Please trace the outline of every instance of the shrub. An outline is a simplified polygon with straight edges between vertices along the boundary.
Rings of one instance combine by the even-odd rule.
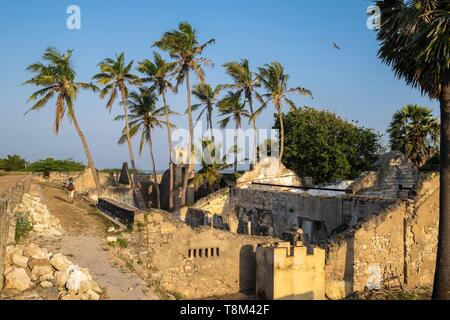
[[[22,239],[24,237],[32,230],[32,224],[29,218],[29,214],[27,213],[19,212],[17,213],[16,214],[16,220],[15,239],[16,243],[19,243]]]

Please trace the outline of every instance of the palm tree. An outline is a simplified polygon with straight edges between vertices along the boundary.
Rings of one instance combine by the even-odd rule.
[[[151,163],[153,173],[154,185],[156,190],[157,206],[160,209],[160,196],[159,187],[157,179],[156,168],[153,151],[153,147],[152,132],[154,128],[163,126],[164,125],[171,126],[171,124],[161,119],[164,115],[165,107],[157,108],[156,105],[157,98],[151,89],[145,88],[139,88],[139,92],[131,92],[127,101],[127,107],[129,110],[129,123],[130,129],[129,134],[132,138],[141,131],[141,137],[140,141],[139,154],[142,155],[143,150],[145,143],[148,143]],[[119,144],[123,144],[128,138],[125,127],[123,134],[119,140]],[[123,121],[126,115],[121,115],[115,118],[118,121]]]
[[[141,79],[144,82],[150,82],[156,90],[158,95],[162,97],[164,105],[164,111],[167,123],[170,123],[170,114],[172,113],[166,99],[166,94],[168,90],[175,92],[175,88],[169,80],[172,76],[177,66],[175,62],[166,62],[159,53],[154,52],[154,57],[153,62],[147,59],[140,63],[139,62],[138,71],[146,75],[148,77]],[[169,156],[169,209],[173,209],[174,170],[172,154],[173,150],[172,141],[172,127],[167,125]]]
[[[380,42],[379,56],[382,61],[391,67],[397,76],[404,79],[408,85],[419,89],[433,99],[439,99],[440,103],[441,118],[440,125],[441,129],[440,138],[441,168],[440,181],[440,209],[439,236],[433,298],[438,299],[450,299],[450,149],[450,43],[449,39],[450,29],[450,9],[448,0],[426,0],[418,1],[384,0],[376,3],[381,10],[381,27],[377,33],[377,37]]]
[[[204,138],[202,141],[202,146],[203,150],[198,150],[197,155],[198,160],[200,160],[202,167],[194,177],[193,181],[197,189],[202,186],[206,186],[208,193],[212,193],[220,186],[220,182],[222,177],[222,171],[230,167],[226,160],[228,156],[227,154],[221,157],[220,152],[221,146],[216,144],[212,139]]]
[[[407,105],[395,113],[392,121],[388,130],[390,137],[392,150],[400,150],[418,167],[423,166],[436,152],[439,139],[440,128],[438,120],[432,116],[432,109],[416,105]]]
[[[210,131],[212,137],[212,141],[214,141],[213,131],[212,116],[213,110],[218,101],[219,96],[221,91],[220,85],[213,89],[209,84],[199,84],[193,87],[192,94],[201,102],[192,106],[192,111],[195,111],[202,107],[203,107],[197,119],[197,123],[201,118],[206,112],[207,126]]]
[[[194,71],[201,83],[205,82],[204,72],[202,68],[203,64],[207,66],[213,64],[209,61],[201,56],[206,47],[216,42],[212,39],[203,44],[198,44],[197,31],[187,22],[181,22],[178,27],[178,30],[174,30],[164,33],[161,39],[153,44],[160,49],[169,53],[171,57],[177,65],[176,70],[177,86],[181,84],[185,81],[186,87],[189,130],[189,169],[183,180],[183,186],[181,194],[181,204],[185,205],[185,197],[190,176],[193,174],[194,169],[193,128],[194,126],[192,117],[191,98],[190,71]]]
[[[280,160],[283,160],[284,148],[284,126],[282,109],[283,107],[283,102],[285,102],[289,105],[291,109],[295,110],[297,109],[294,102],[288,98],[288,94],[299,94],[305,96],[310,96],[312,99],[312,93],[310,90],[300,87],[292,88],[288,88],[289,75],[285,73],[284,68],[279,62],[273,62],[270,64],[266,64],[263,68],[259,68],[259,80],[267,92],[261,96],[264,101],[260,108],[252,115],[252,118],[259,116],[261,112],[265,109],[268,103],[272,102],[278,114],[280,125],[280,133],[281,137],[280,146]]]
[[[252,115],[254,114],[254,106],[253,108],[254,96],[261,100],[261,98],[256,90],[260,86],[258,76],[250,71],[250,64],[248,59],[243,59],[239,62],[234,61],[224,64],[227,74],[233,79],[234,83],[232,84],[227,84],[223,85],[224,88],[236,90],[238,94],[243,96],[245,100],[249,105],[249,110]],[[254,131],[254,140],[253,161],[257,161],[257,152],[258,148],[257,133],[257,128],[256,123],[258,115],[251,118],[252,127]]]
[[[136,85],[140,83],[139,77],[131,73],[133,65],[133,61],[126,63],[125,58],[125,54],[121,53],[120,55],[116,55],[116,59],[106,58],[98,64],[101,73],[96,74],[92,79],[97,81],[99,84],[104,86],[100,93],[100,98],[102,99],[109,95],[109,98],[107,104],[107,108],[110,112],[116,99],[118,91],[120,92],[124,111],[125,128],[128,145],[131,164],[133,172],[133,177],[136,170],[136,168],[132,144],[130,135],[130,131],[127,107],[128,94],[129,92],[128,86],[132,85]],[[134,178],[132,178],[132,184],[134,187]]]
[[[242,120],[246,117],[250,119],[251,115],[245,108],[245,101],[243,104],[241,101],[241,97],[239,93],[230,91],[218,104],[220,113],[220,116],[224,117],[219,123],[221,128],[225,128],[229,123],[232,119],[235,123],[235,132],[234,155],[234,172],[237,173],[238,157],[238,146],[239,130],[242,125]]]
[[[57,135],[59,133],[60,125],[67,111],[69,117],[75,128],[82,142],[86,155],[88,161],[88,165],[92,173],[97,190],[101,187],[97,170],[96,170],[87,141],[82,131],[79,126],[75,113],[74,103],[78,95],[79,89],[87,89],[97,93],[98,89],[95,85],[75,81],[76,73],[72,59],[73,50],[69,50],[64,53],[60,52],[54,48],[47,48],[42,57],[43,62],[38,62],[28,66],[27,71],[34,73],[34,77],[24,83],[34,85],[42,88],[30,96],[29,101],[37,101],[26,113],[39,110],[46,106],[53,97],[56,97],[56,109],[54,125],[54,130]]]

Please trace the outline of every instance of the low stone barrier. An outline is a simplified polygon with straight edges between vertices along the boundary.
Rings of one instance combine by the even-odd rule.
[[[7,245],[14,242],[15,230],[14,208],[21,202],[23,195],[29,191],[31,180],[31,176],[25,176],[16,184],[0,195],[0,275],[2,275],[4,271],[4,267],[6,250]],[[4,280],[3,276],[0,276],[0,292],[4,285]]]
[[[109,199],[103,198],[99,198],[97,206],[99,210],[114,220],[119,222],[129,227],[133,226],[135,222],[143,217],[144,213],[139,209],[128,206],[121,204]]]

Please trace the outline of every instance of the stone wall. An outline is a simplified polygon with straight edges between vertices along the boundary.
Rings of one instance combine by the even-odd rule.
[[[323,233],[326,237],[339,230],[342,225],[356,225],[359,220],[367,218],[396,203],[399,200],[368,197],[362,197],[346,195],[337,197],[315,196],[290,192],[282,192],[275,190],[263,190],[256,188],[232,189],[230,203],[232,210],[236,213],[239,220],[238,233],[261,235],[271,235],[281,238],[284,232],[289,231],[293,228],[301,228],[304,221],[313,221],[311,233]],[[318,228],[315,232],[314,228]]]
[[[28,192],[31,181],[31,176],[23,176],[15,185],[0,194],[0,290],[3,288],[4,280],[3,276],[4,272],[4,267],[6,247],[10,244],[14,243],[15,229],[15,224],[14,210],[22,200],[24,193]]]
[[[90,169],[86,169],[85,171],[65,172],[49,172],[47,175],[39,172],[33,173],[33,180],[40,182],[48,182],[53,183],[59,185],[65,185],[70,177],[74,178],[77,192],[85,192],[96,188],[92,173]],[[112,185],[117,178],[114,174],[99,172],[99,177],[101,186],[104,187]]]
[[[256,259],[255,252],[257,244],[273,242],[274,238],[239,235],[207,227],[193,229],[182,222],[176,220],[167,213],[162,211],[153,210],[146,218],[146,224],[139,223],[130,242],[132,250],[131,255],[136,255],[149,270],[147,274],[151,283],[156,283],[162,288],[170,292],[176,292],[187,298],[196,299],[225,295],[240,292],[254,292],[256,285]]]
[[[126,225],[126,226],[130,227],[134,226],[135,222],[142,220],[144,213],[136,208],[128,206],[122,203],[118,203],[109,199],[99,198],[97,206],[99,210],[107,215],[114,220],[116,220],[122,224]]]
[[[439,205],[439,176],[433,175],[424,178],[418,190],[418,195],[415,199],[402,201],[388,208],[379,214],[359,223],[354,227],[340,233],[331,242],[327,249],[326,270],[327,296],[331,298],[341,298],[355,291],[384,287],[397,286],[406,287],[431,286],[433,281],[436,257]]]
[[[290,243],[280,243],[275,245],[262,245],[257,247],[256,252],[256,293],[259,298],[273,300],[323,300],[325,297],[325,250],[318,248],[309,248],[302,246],[291,247]]]

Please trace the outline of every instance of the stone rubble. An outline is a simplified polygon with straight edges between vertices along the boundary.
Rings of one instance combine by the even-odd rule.
[[[59,220],[59,219],[51,215],[46,205],[42,203],[39,197],[33,196],[29,194],[24,194],[22,201],[19,205],[17,211],[21,212],[28,213],[32,223],[33,227],[33,231],[41,236],[48,237],[58,237],[62,235],[63,229]]]
[[[6,267],[4,272],[5,282],[5,291],[9,289],[12,293],[29,294],[34,293],[40,288],[40,290],[55,290],[58,294],[58,299],[63,300],[99,300],[102,290],[95,282],[87,269],[75,265],[65,256],[60,253],[53,254],[33,243],[26,245],[11,245],[7,247]]]

